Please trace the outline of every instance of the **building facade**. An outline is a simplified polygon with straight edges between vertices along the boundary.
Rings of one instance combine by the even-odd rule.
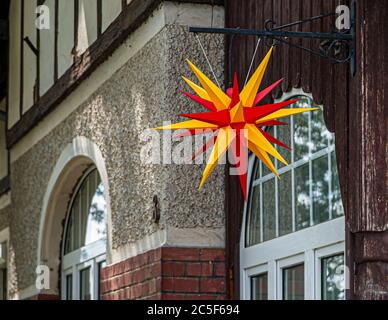
[[[386,174],[385,90],[386,46],[382,41],[387,26],[383,22],[388,6],[382,1],[356,0],[356,71],[351,73],[351,64],[332,64],[304,50],[276,43],[265,86],[283,77],[284,82],[268,101],[280,101],[295,97],[300,99],[293,107],[320,107],[316,113],[291,117],[287,126],[275,129],[272,134],[291,146],[292,151],[280,151],[291,165],[286,167],[274,162],[280,174],[279,180],[253,157],[249,158],[248,200],[244,200],[236,177],[229,176],[228,166],[219,165],[201,191],[197,189],[204,166],[171,160],[171,153],[181,154],[182,140],[170,134],[156,137],[159,161],[145,162],[143,156],[153,151],[145,148],[152,136],[145,134],[166,120],[176,122],[180,113],[196,112],[197,107],[178,91],[186,86],[180,75],[191,75],[186,58],[228,87],[234,72],[244,81],[255,53],[254,67],[263,57],[270,43],[264,38],[256,48],[257,37],[189,33],[188,26],[235,27],[263,30],[268,27],[267,18],[281,25],[335,11],[338,5],[351,5],[340,1],[276,0],[249,1],[187,0],[181,1],[123,0],[11,0],[1,3],[0,152],[0,299],[289,299],[387,299],[388,293]],[[329,31],[335,18],[331,16],[325,19],[292,27],[292,31]],[[323,44],[311,38],[296,43],[312,49]]]

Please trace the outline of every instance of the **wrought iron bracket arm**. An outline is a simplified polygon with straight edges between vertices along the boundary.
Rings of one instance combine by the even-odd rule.
[[[306,32],[284,31],[283,29],[308,23],[337,15],[333,13],[324,14],[299,21],[288,23],[288,24],[276,27],[276,22],[269,20],[265,21],[265,30],[233,28],[219,28],[197,27],[190,27],[189,31],[193,33],[222,34],[234,36],[238,35],[247,36],[254,36],[273,40],[272,44],[282,43],[311,53],[327,60],[335,64],[346,63],[350,63],[350,71],[353,76],[356,70],[356,27],[355,22],[356,18],[355,5],[355,0],[353,0],[351,8],[350,29],[345,31],[321,32]],[[290,42],[289,39],[314,39],[321,40],[319,50],[315,50]]]

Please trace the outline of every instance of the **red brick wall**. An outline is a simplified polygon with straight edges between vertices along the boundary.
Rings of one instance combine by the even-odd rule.
[[[101,275],[102,281],[101,286],[102,298],[110,300],[129,299],[225,299],[226,290],[225,281],[225,258],[224,249],[186,248],[170,248],[166,247],[153,250],[121,262],[103,269]]]

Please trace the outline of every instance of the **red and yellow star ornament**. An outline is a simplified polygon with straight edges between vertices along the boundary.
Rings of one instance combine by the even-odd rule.
[[[183,78],[196,95],[181,91],[188,97],[208,110],[209,112],[180,115],[191,120],[157,128],[157,130],[165,130],[188,129],[186,133],[180,136],[203,134],[203,130],[214,130],[214,135],[196,154],[193,158],[197,157],[209,148],[213,147],[201,180],[199,188],[203,186],[220,159],[229,149],[235,159],[239,159],[239,165],[236,169],[239,176],[241,187],[246,200],[247,178],[246,170],[247,162],[247,149],[253,152],[275,175],[279,176],[277,171],[269,156],[270,155],[286,165],[288,164],[271,143],[288,149],[290,148],[262,129],[266,127],[285,125],[287,123],[280,122],[279,119],[289,116],[315,110],[316,108],[284,108],[293,104],[299,100],[290,100],[272,104],[260,105],[260,103],[283,79],[276,82],[262,91],[258,92],[270,59],[273,49],[271,48],[241,92],[239,90],[236,74],[234,78],[233,88],[229,88],[225,93],[204,74],[191,62],[187,60],[190,67],[200,82],[200,86],[184,77]]]

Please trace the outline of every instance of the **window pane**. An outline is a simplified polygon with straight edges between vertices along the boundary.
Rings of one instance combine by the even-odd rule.
[[[251,278],[251,300],[268,300],[268,274],[266,273]]]
[[[0,268],[0,300],[6,300],[7,296],[7,269],[5,268]]]
[[[88,217],[86,234],[85,245],[89,244],[106,237],[106,204],[103,184],[100,182],[96,190],[91,202],[90,209]]]
[[[72,226],[73,230],[73,234],[72,251],[80,247],[80,201],[79,197],[76,197],[74,204],[73,211],[73,216],[74,216],[73,220],[73,224]]]
[[[252,196],[251,201],[251,207],[249,220],[247,234],[247,245],[250,246],[260,243],[261,236],[260,211],[260,186],[255,186],[257,187],[254,187]]]
[[[302,264],[300,265],[285,269],[283,269],[283,300],[304,300],[304,265]]]
[[[72,300],[73,298],[73,282],[72,284],[73,278],[71,274],[70,274],[66,276],[66,300]]]
[[[342,254],[340,255],[334,256],[322,259],[322,300],[345,300],[345,288],[344,265],[344,255]]]
[[[329,220],[329,201],[328,197],[329,193],[329,180],[328,161],[328,157],[324,156],[313,161],[312,164],[313,186],[312,184],[313,208],[313,218],[314,224],[318,224]]]
[[[262,184],[263,192],[263,235],[264,241],[270,240],[276,237],[276,223],[275,200],[275,185],[274,178]]]
[[[254,170],[254,174],[253,181],[258,180],[256,179],[260,179],[261,176],[260,171],[260,167],[261,163],[259,161],[255,161]]]
[[[301,230],[310,226],[310,203],[309,180],[309,165],[308,163],[304,165],[295,169],[295,218],[296,220],[295,224],[297,230]]]
[[[332,136],[332,134],[328,131],[324,122],[323,111],[320,109],[311,112],[311,139],[312,153],[314,153],[328,147],[328,142],[329,140]]]
[[[71,212],[67,226],[67,232],[65,242],[65,254],[72,251],[73,237],[73,222],[74,216]]]
[[[261,162],[262,172],[262,177],[264,177],[270,174],[272,174],[272,171],[268,169],[268,167],[264,164]],[[271,135],[274,136],[274,129],[273,127],[269,127],[266,131]]]
[[[294,162],[304,158],[308,157],[309,147],[309,113],[305,113],[298,115],[294,116]],[[294,108],[303,108],[310,107],[311,101],[309,98],[305,97],[293,105]]]
[[[87,268],[80,271],[80,300],[91,300],[92,296],[91,292],[90,277],[90,268]]]
[[[89,207],[90,207],[88,191],[89,178],[87,178],[83,184],[79,192],[80,198],[80,205],[81,223],[80,227],[81,237],[80,245],[81,247],[85,245],[86,241],[85,240],[86,232]],[[93,174],[92,172],[91,177]]]
[[[344,211],[342,201],[340,189],[338,173],[335,152],[331,152],[331,168],[332,178],[331,176],[332,184],[332,193],[331,197],[332,211],[332,217],[335,218],[339,217],[344,215]]]
[[[279,140],[290,148],[291,148],[291,134],[290,117],[283,119],[281,119],[281,121],[286,123],[289,125],[278,126],[276,130],[277,130],[277,139]],[[289,163],[291,163],[291,151],[288,149],[284,148],[280,146],[276,146],[279,152],[285,160]],[[279,161],[277,161],[278,164],[278,168],[281,168],[285,166],[284,164]]]
[[[73,251],[99,240],[106,238],[106,204],[104,187],[98,174],[97,170],[93,170],[83,181],[78,190],[77,194],[73,200],[67,227],[67,232],[65,242],[65,254]]]
[[[285,235],[292,232],[292,175],[290,171],[280,176],[280,178],[278,181],[278,192],[279,202],[278,206],[279,214],[279,236]]]

